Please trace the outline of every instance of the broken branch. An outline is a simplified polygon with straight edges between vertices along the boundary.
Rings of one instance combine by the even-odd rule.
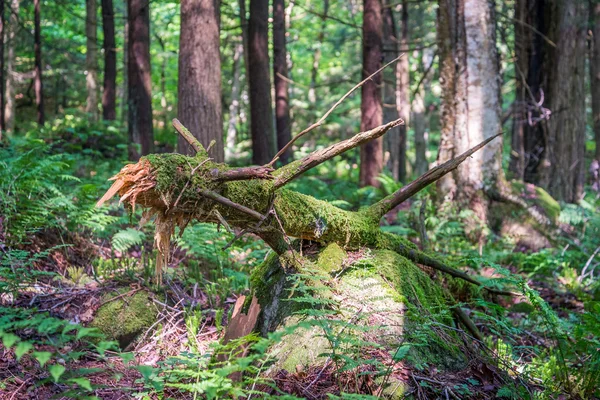
[[[218,181],[237,181],[241,180],[264,179],[275,179],[271,173],[275,170],[273,168],[266,166],[253,166],[251,167],[245,167],[233,169],[225,170],[214,169],[211,173],[212,173],[214,179]]]
[[[197,192],[204,197],[214,201],[223,205],[234,209],[246,214],[254,219],[259,221],[266,217],[256,211],[244,206],[234,202],[227,198],[222,196],[217,193],[207,189],[202,189]]]
[[[371,206],[370,209],[372,213],[380,218],[391,210],[429,185],[455,169],[470,156],[477,151],[502,134],[502,132],[489,138],[458,156],[442,164],[431,169],[421,176],[409,184],[403,187],[397,191]]]
[[[207,152],[202,145],[184,125],[176,118],[171,121],[173,126],[177,131],[190,145],[194,150],[196,154],[207,154]]]
[[[368,131],[362,132],[349,139],[345,140],[321,150],[316,151],[299,160],[280,168],[275,173],[276,178],[275,183],[276,189],[281,187],[288,183],[310,169],[330,159],[351,149],[359,146],[371,140],[378,138],[394,127],[405,124],[401,118],[380,126]]]
[[[347,98],[356,90],[362,86],[376,75],[382,71],[390,65],[396,62],[405,55],[404,53],[399,56],[386,64],[355,86],[337,101],[319,120],[311,125],[307,128],[302,131],[290,140],[275,156],[266,166],[271,166],[278,160],[281,155],[285,153],[292,144],[301,137],[308,133],[314,129],[322,125],[328,116]]]

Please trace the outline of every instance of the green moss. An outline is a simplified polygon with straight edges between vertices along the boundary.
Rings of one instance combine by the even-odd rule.
[[[136,292],[133,296],[126,296],[113,300],[110,299],[127,292],[123,290],[117,294],[106,295],[103,299],[106,303],[97,310],[96,315],[90,326],[99,329],[108,338],[112,340],[117,340],[123,349],[130,343],[141,333],[150,327],[157,320],[157,311],[148,293],[141,291]]]
[[[329,273],[340,270],[343,262],[347,256],[346,252],[336,243],[332,243],[325,248],[321,251],[318,257],[317,263],[320,268]]]
[[[406,308],[406,317],[404,333],[405,339],[408,343],[420,343],[412,348],[412,358],[421,362],[426,362],[441,368],[453,369],[461,366],[464,361],[464,357],[459,348],[461,342],[454,332],[444,329],[443,326],[453,326],[452,314],[448,306],[448,297],[440,285],[433,281],[418,267],[409,260],[391,250],[378,250],[373,252],[373,257],[359,262],[359,267],[378,273],[388,282],[392,285],[395,293],[395,300],[402,303]]]
[[[543,209],[546,215],[555,223],[557,222],[561,212],[561,208],[559,203],[547,192],[541,187],[536,187],[536,204]]]
[[[263,180],[248,180],[246,181],[235,181],[229,182],[224,186],[223,195],[234,202],[245,206],[261,213],[266,213],[272,198],[273,185],[272,182]],[[222,211],[226,212],[229,210],[224,210]]]

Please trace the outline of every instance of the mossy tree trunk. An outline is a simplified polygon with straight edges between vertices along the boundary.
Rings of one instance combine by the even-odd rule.
[[[205,149],[176,119],[173,124],[197,152],[195,158],[174,154],[152,155],[144,157],[136,164],[127,165],[115,178],[115,182],[98,204],[117,194],[131,206],[139,205],[146,209],[146,217],[155,216],[156,231],[155,244],[159,251],[157,278],[168,261],[169,241],[178,225],[182,230],[192,220],[224,223],[259,236],[273,249],[274,254],[253,272],[252,287],[262,309],[256,329],[263,334],[288,327],[298,321],[294,313],[304,304],[288,300],[294,295],[302,295],[299,285],[290,278],[298,277],[323,307],[333,309],[336,318],[378,327],[362,331],[362,339],[384,346],[390,352],[404,341],[407,327],[430,326],[419,319],[426,315],[435,326],[452,325],[452,315],[459,316],[460,321],[470,321],[454,303],[452,296],[417,266],[425,265],[482,287],[478,280],[421,251],[413,244],[398,236],[383,232],[378,226],[382,216],[399,204],[452,170],[476,151],[491,141],[493,137],[457,157],[429,171],[420,178],[373,205],[359,211],[346,211],[321,200],[286,189],[285,185],[311,168],[348,150],[380,137],[387,131],[401,124],[401,120],[393,121],[316,152],[274,171],[269,165],[234,169],[209,159]],[[299,363],[314,363],[320,352],[308,352],[309,358],[297,359],[298,348],[308,348],[321,341],[323,324],[296,333],[278,345],[283,369]],[[424,359],[435,354],[455,363],[460,357],[455,346],[448,345],[451,332],[429,328],[427,343],[422,349]],[[318,251],[310,257],[305,250],[305,244],[317,245]],[[347,252],[358,252],[357,262],[347,263]],[[465,323],[471,334],[480,337],[473,324]],[[330,349],[333,343],[321,343]],[[505,294],[489,288],[484,289]]]

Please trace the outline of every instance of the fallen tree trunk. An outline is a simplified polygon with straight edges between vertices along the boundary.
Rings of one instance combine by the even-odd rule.
[[[276,170],[270,166],[235,169],[208,159],[206,150],[176,121],[175,126],[197,152],[195,158],[174,154],[151,155],[144,157],[136,164],[127,165],[114,177],[115,183],[97,204],[101,205],[116,194],[131,207],[142,206],[145,218],[155,217],[156,230],[155,243],[158,249],[157,278],[160,282],[163,267],[167,265],[170,239],[177,226],[182,230],[193,220],[227,225],[258,235],[275,251],[252,275],[252,288],[262,308],[257,328],[263,335],[296,322],[294,313],[302,302],[293,304],[284,300],[294,294],[294,287],[289,278],[295,274],[321,277],[311,286],[328,289],[314,291],[314,296],[328,305],[333,298],[344,311],[339,314],[352,319],[351,313],[375,315],[393,321],[386,334],[371,332],[364,337],[392,350],[405,340],[402,333],[406,323],[415,324],[426,314],[442,327],[452,323],[452,313],[473,337],[482,338],[480,333],[455,303],[450,294],[417,266],[427,266],[498,294],[511,294],[486,287],[475,278],[448,265],[436,257],[422,252],[408,240],[382,231],[379,227],[380,218],[391,209],[455,168],[494,137],[456,158],[431,170],[411,184],[372,206],[359,211],[346,211],[324,201],[286,189],[285,185],[308,170],[337,155],[383,135],[388,130],[404,122],[396,120],[316,152]],[[429,355],[445,350],[456,361],[455,349],[447,343],[449,335],[456,338],[456,333],[437,330]],[[288,367],[298,360],[297,344],[292,337],[279,344],[282,361]],[[312,340],[320,335],[313,329],[305,329],[301,341],[306,346],[314,346]],[[311,256],[303,255],[303,243],[317,243],[319,251]],[[357,262],[345,266],[347,252],[364,252]],[[311,363],[320,357],[314,354],[301,362]],[[411,317],[410,321],[403,321],[407,309]]]

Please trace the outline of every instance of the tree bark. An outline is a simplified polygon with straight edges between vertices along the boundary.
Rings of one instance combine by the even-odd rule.
[[[86,87],[87,91],[86,112],[90,114],[92,120],[96,121],[98,117],[98,98],[97,93],[98,89],[97,56],[97,4],[96,0],[86,0],[86,58]]]
[[[363,20],[363,64],[362,75],[363,79],[371,75],[382,66],[383,23],[382,16],[382,5],[381,0],[364,0],[363,5],[364,9]],[[361,130],[365,131],[381,125],[383,119],[382,106],[381,85],[382,79],[381,74],[378,74],[362,86],[361,97]],[[360,186],[380,186],[377,178],[383,169],[383,141],[381,137],[362,145],[360,152]]]
[[[441,143],[438,155],[438,165],[465,151],[476,143],[495,135],[501,130],[499,69],[495,38],[494,5],[486,0],[440,0],[440,7],[438,13],[438,32],[440,55],[440,80],[442,87]],[[488,222],[489,193],[496,189],[498,184],[503,178],[501,166],[501,140],[495,140],[482,151],[477,153],[467,162],[438,182],[438,189],[441,199],[458,203],[459,207],[466,207],[474,211],[478,221],[465,229],[475,238],[482,240],[481,230]]]
[[[41,15],[40,4],[41,0],[34,0],[34,85],[37,113],[37,121],[39,125],[44,125],[45,120],[42,71],[41,26]]]
[[[426,87],[429,87],[430,73],[428,70],[428,66],[423,65],[423,74],[427,74],[422,79],[420,84],[413,98],[411,105],[411,123],[413,128],[414,134],[415,160],[415,173],[419,176],[426,172],[429,168],[429,163],[427,157],[428,136],[427,131],[425,97]]]
[[[404,125],[399,127],[399,148],[397,149],[398,171],[398,181],[405,182],[407,177],[407,173],[406,169],[407,165],[406,153],[407,149],[407,134],[410,123],[410,75],[408,55],[403,56],[396,65],[396,104],[399,116],[405,121]],[[404,53],[408,52],[409,46],[409,36],[408,23],[409,19],[408,8],[408,2],[404,0],[402,4],[401,16],[400,53]]]
[[[104,37],[104,54],[105,58],[104,67],[103,90],[102,100],[103,116],[104,120],[116,120],[116,78],[117,74],[116,65],[116,48],[115,37],[113,0],[102,0],[101,6],[102,6],[103,29]]]
[[[396,80],[396,67],[383,70],[383,122],[386,123],[399,118],[397,103],[396,89],[397,85]],[[386,1],[383,18],[384,23],[383,28],[384,46],[384,63],[387,64],[399,56],[399,44],[397,36],[397,30],[392,7]],[[399,166],[400,132],[404,127],[400,126],[390,131],[386,136],[384,140],[385,150],[385,155],[387,159],[387,168],[391,173],[394,180],[399,181]]]
[[[317,100],[316,91],[316,87],[319,67],[321,55],[321,50],[322,44],[324,40],[328,14],[329,10],[329,0],[323,0],[323,12],[321,18],[321,27],[317,39],[316,43],[314,44],[315,48],[313,54],[313,60],[311,74],[311,79],[308,94],[308,98],[310,103],[315,104]]]
[[[275,107],[277,138],[277,149],[280,150],[291,140],[291,124],[289,108],[288,77],[287,61],[285,7],[284,0],[273,0],[273,46],[274,56],[273,65],[274,69],[275,103]],[[291,159],[291,150],[288,150],[282,154],[280,158],[284,165]]]
[[[249,89],[249,42],[248,23],[246,3],[246,0],[238,0],[238,3],[240,11],[240,16],[239,14],[241,28],[243,49],[244,65],[246,81]]]
[[[204,146],[208,146],[214,139],[215,143],[209,151],[210,156],[218,162],[224,161],[222,112],[221,99],[221,77],[219,23],[219,9],[217,0],[182,0],[181,5],[181,22],[178,89],[178,118]],[[178,151],[183,154],[192,154],[192,149],[181,137],[178,142]]]
[[[225,159],[228,163],[233,157],[233,151],[236,143],[237,125],[239,115],[240,107],[241,79],[240,81],[241,69],[241,60],[243,57],[243,43],[239,43],[235,47],[233,63],[233,71],[231,95],[231,103],[229,109],[229,117],[225,147]]]
[[[515,101],[511,147],[511,160],[509,168],[514,178],[528,182],[536,182],[539,167],[545,155],[547,130],[547,115],[548,78],[549,60],[547,54],[547,44],[545,38],[549,33],[551,22],[547,20],[551,4],[546,0],[517,0],[515,4],[515,43],[516,97]]]
[[[517,98],[513,132],[511,170],[515,177],[544,187],[556,199],[571,202],[578,202],[583,195],[585,136],[585,46],[587,13],[590,7],[582,2],[572,2],[556,0],[519,0],[516,4],[516,23],[515,30],[516,48]],[[590,62],[590,73],[594,74],[594,65]]]
[[[129,28],[128,37],[129,41],[128,52],[128,130],[131,144],[129,154],[130,159],[136,159],[151,152],[153,148],[153,130],[151,88],[150,41],[150,20],[149,3],[145,0],[128,0],[128,12]],[[135,145],[140,145],[141,151],[140,153]]]
[[[268,47],[268,24],[269,0],[250,0],[249,38],[249,69],[248,73],[249,77],[251,124],[251,132],[253,156],[253,163],[261,165],[268,163],[275,154],[276,143],[273,128],[273,115],[271,99],[271,84]]]
[[[5,61],[4,55],[5,41],[5,0],[0,0],[0,142],[2,139],[2,134],[6,128],[5,121],[5,84],[6,80]]]
[[[12,0],[10,7],[11,11],[8,24],[6,48],[7,52],[6,63],[6,76],[5,83],[6,87],[5,94],[6,92],[5,101],[6,101],[4,118],[5,122],[5,129],[10,132],[14,131],[15,123],[16,106],[15,99],[15,48],[16,34],[19,28],[18,18],[19,10],[19,0]]]
[[[548,122],[547,151],[542,169],[540,173],[539,184],[546,189],[555,199],[573,203],[578,202],[583,196],[585,169],[585,94],[586,28],[588,7],[585,2],[557,1],[553,22],[556,27],[556,47],[551,48],[549,56],[553,62],[549,65],[551,69],[548,92],[550,109],[552,114]]]
[[[590,0],[590,26],[592,33],[590,55],[590,77],[591,89],[592,111],[594,135],[596,145],[595,156],[595,160],[600,161],[600,3],[594,0]]]
[[[126,6],[124,12],[124,16],[125,24],[124,22],[123,45],[123,75],[122,90],[121,115],[122,122],[128,125],[128,115],[129,93],[129,77],[128,79],[129,63],[128,61],[129,57],[129,15],[128,6]]]

